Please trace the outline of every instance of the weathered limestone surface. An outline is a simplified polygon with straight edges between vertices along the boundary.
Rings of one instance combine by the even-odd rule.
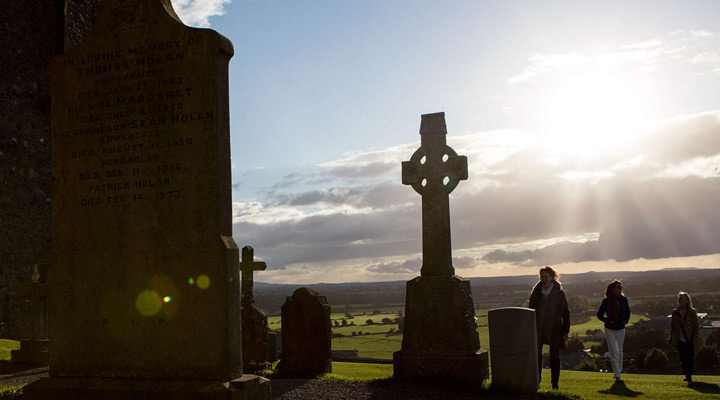
[[[491,360],[492,376],[492,387],[511,392],[532,393],[537,391],[539,387],[536,332],[535,323],[535,311],[529,308],[517,307],[492,309],[488,313],[490,352],[493,356]]]
[[[330,307],[325,297],[308,288],[298,288],[291,297],[287,297],[285,302],[281,309],[282,337],[282,355],[280,367],[283,372],[302,376],[313,376],[332,372]]]
[[[185,27],[178,19],[169,0],[105,0],[89,33],[78,46],[56,58],[50,64],[53,186],[51,267],[48,274],[49,294],[50,378],[27,387],[29,398],[154,398],[145,391],[159,384],[172,393],[171,385],[184,386],[186,396],[212,391],[212,398],[237,398],[250,386],[269,397],[267,380],[242,373],[238,248],[232,240],[228,100],[228,62],[233,53],[231,42],[212,30]]]

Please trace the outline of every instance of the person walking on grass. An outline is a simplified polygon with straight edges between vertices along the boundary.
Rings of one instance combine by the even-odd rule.
[[[618,280],[614,280],[607,285],[605,292],[605,297],[602,301],[597,313],[597,318],[604,322],[604,328],[606,341],[611,358],[612,367],[614,374],[613,379],[617,381],[621,381],[621,374],[623,363],[623,347],[625,335],[625,325],[629,322],[630,314],[629,302],[622,292],[622,283]]]
[[[671,323],[671,333],[668,342],[676,345],[685,376],[685,381],[692,384],[692,376],[694,365],[694,359],[695,347],[699,342],[699,324],[696,310],[692,306],[691,298],[688,293],[679,291],[677,301],[679,306],[672,312]]]
[[[529,301],[529,308],[535,309],[537,335],[539,380],[542,372],[542,344],[549,344],[549,349],[551,372],[551,383],[553,389],[558,389],[560,370],[559,350],[565,346],[570,327],[569,309],[566,297],[562,289],[557,272],[551,266],[544,266],[538,271],[540,280],[532,290]]]

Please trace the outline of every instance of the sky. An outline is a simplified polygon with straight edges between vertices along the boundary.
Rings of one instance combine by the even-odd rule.
[[[418,276],[422,262],[421,197],[401,181],[401,166],[419,146],[420,115],[445,111],[450,147],[468,157],[469,179],[460,183],[450,196],[453,261],[457,276],[472,277],[535,274],[539,265],[554,265],[561,273],[720,266],[720,1],[654,1],[386,0],[172,0],[174,8],[186,25],[214,29],[232,41],[236,55],[229,61],[233,197],[233,236],[238,246],[253,246],[256,259],[266,261],[268,269],[255,275],[257,281],[293,284],[404,280]]]

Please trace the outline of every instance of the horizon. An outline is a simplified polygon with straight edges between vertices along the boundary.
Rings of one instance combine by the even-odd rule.
[[[267,270],[256,277],[274,283],[355,282],[408,280],[419,274],[422,256],[420,195],[401,183],[400,166],[419,146],[420,115],[445,111],[449,146],[468,158],[469,179],[461,182],[450,197],[453,261],[457,275],[468,277],[532,275],[540,265],[553,265],[562,273],[615,270],[651,270],[682,267],[713,268],[720,266],[720,96],[720,3],[709,0],[667,1],[546,3],[456,0],[440,3],[422,0],[410,4],[400,1],[333,2],[318,0],[296,3],[279,0],[171,0],[176,11],[186,25],[213,29],[232,40],[236,52],[230,63],[230,107],[233,196],[233,236],[239,247],[253,245],[257,259],[267,262]]]

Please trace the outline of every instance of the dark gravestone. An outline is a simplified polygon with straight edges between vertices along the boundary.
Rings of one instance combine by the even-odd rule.
[[[243,371],[247,373],[263,370],[267,367],[268,357],[268,323],[266,315],[263,311],[255,302],[253,296],[253,275],[254,271],[261,271],[266,269],[266,264],[263,262],[257,262],[253,261],[254,255],[253,247],[247,246],[242,249],[242,256],[240,266],[242,274],[242,302],[241,300],[242,339]]]
[[[282,356],[279,368],[285,373],[293,374],[301,376],[314,376],[332,372],[331,351],[331,329],[330,316],[331,308],[327,303],[325,296],[321,296],[312,289],[300,288],[294,292],[292,296],[287,298],[281,309],[282,334]]]
[[[539,388],[536,331],[535,324],[535,310],[521,307],[509,307],[490,310],[488,314],[490,351],[491,355],[492,386],[503,391],[527,393],[535,393]]]
[[[11,286],[17,298],[28,303],[30,312],[27,319],[29,328],[27,337],[20,340],[20,349],[11,351],[11,364],[47,365],[49,361],[49,344],[47,332],[47,297],[48,285],[39,283],[39,270],[36,266],[32,279],[33,283],[27,284],[13,284]]]
[[[231,42],[212,30],[185,27],[178,19],[169,0],[107,0],[103,2],[95,24],[80,45],[53,60],[50,64],[53,186],[51,262],[48,275],[49,297],[50,377],[28,386],[23,392],[30,398],[110,398],[114,399],[201,398],[209,399],[268,398],[270,388],[267,379],[242,374],[238,249],[232,239],[228,97],[228,62],[233,53]]]
[[[273,331],[274,332],[268,332],[267,337],[267,359],[268,363],[273,363],[278,360],[278,333]]]
[[[446,129],[444,113],[422,115],[420,134],[422,146],[402,166],[403,183],[411,185],[415,191],[422,195],[423,263],[420,276],[408,282],[406,289],[406,303],[402,349],[393,355],[394,375],[399,378],[414,379],[449,379],[473,385],[480,384],[488,377],[488,352],[480,348],[471,290],[469,281],[454,274],[451,251],[449,205],[448,195],[457,185],[460,180],[467,179],[467,158],[459,155],[446,144]]]

